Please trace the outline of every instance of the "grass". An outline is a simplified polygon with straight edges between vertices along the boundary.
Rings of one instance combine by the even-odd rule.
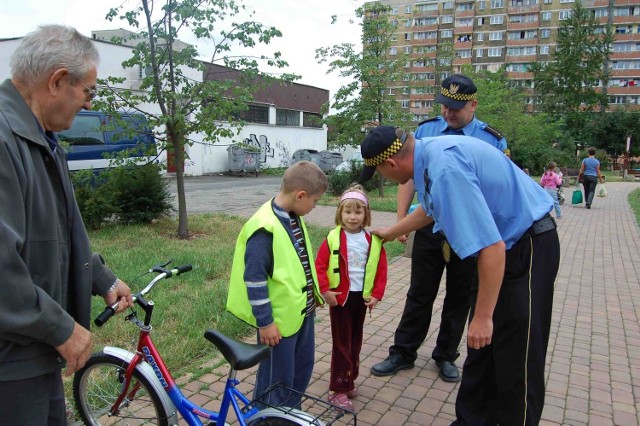
[[[638,224],[640,224],[640,188],[634,190],[630,193],[628,197],[628,201],[633,212],[635,216],[637,225]]]

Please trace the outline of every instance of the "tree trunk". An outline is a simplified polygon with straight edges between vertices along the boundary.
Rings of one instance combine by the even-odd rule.
[[[182,148],[183,146],[181,135],[176,135],[174,131],[169,130],[168,133],[169,139],[173,148],[175,161],[178,204],[178,227],[177,234],[180,239],[185,239],[189,237],[188,226],[188,219],[187,214],[184,181],[184,156]]]

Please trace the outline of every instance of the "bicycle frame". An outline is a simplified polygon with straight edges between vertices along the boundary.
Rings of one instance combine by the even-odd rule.
[[[125,373],[125,380],[120,394],[110,410],[112,414],[117,413],[123,400],[134,396],[138,389],[134,385],[131,389],[131,379],[135,370],[144,362],[150,366],[163,389],[173,404],[175,408],[189,425],[196,426],[203,426],[201,418],[214,421],[219,425],[224,425],[226,421],[230,407],[232,407],[241,425],[246,425],[245,420],[258,412],[259,408],[251,407],[243,413],[243,408],[248,407],[251,401],[235,387],[240,383],[235,377],[235,371],[232,370],[226,382],[222,401],[218,412],[208,410],[194,403],[187,398],[176,384],[161,356],[154,344],[150,335],[151,328],[146,326],[141,330],[136,354],[134,354]]]

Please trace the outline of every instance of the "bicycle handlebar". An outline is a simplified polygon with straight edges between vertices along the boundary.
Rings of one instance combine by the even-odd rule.
[[[137,302],[140,297],[146,295],[153,287],[160,280],[184,273],[192,270],[192,264],[187,264],[178,266],[172,269],[167,269],[163,268],[169,263],[162,265],[155,266],[148,272],[155,272],[159,274],[141,291],[133,296],[133,301]],[[118,303],[118,301],[112,305],[106,307],[103,311],[93,322],[99,327],[103,325],[115,314]]]

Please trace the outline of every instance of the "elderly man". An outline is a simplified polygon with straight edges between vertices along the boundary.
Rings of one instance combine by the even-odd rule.
[[[412,253],[411,283],[408,292],[402,317],[394,335],[394,344],[390,347],[388,358],[370,368],[373,375],[382,376],[395,374],[399,370],[413,368],[418,350],[426,338],[430,325],[434,303],[443,273],[446,267],[446,294],[441,314],[441,323],[432,356],[439,370],[439,377],[446,382],[456,382],[461,379],[455,361],[459,356],[458,350],[468,316],[471,285],[476,264],[475,258],[460,259],[450,248],[445,236],[441,233],[433,233],[433,223],[416,231],[413,242]],[[475,112],[478,102],[476,98],[477,88],[471,79],[461,74],[455,74],[443,80],[440,93],[435,98],[441,106],[441,115],[421,122],[415,133],[417,139],[428,136],[455,135],[473,136],[505,152],[507,148],[506,141],[500,133],[475,117]],[[414,195],[413,179],[399,186],[397,215],[399,220],[405,217]]]
[[[462,260],[471,257],[477,258],[477,273],[472,284],[470,320],[467,339],[468,353],[456,402],[456,424],[465,425],[538,425],[544,405],[544,372],[552,309],[554,283],[559,264],[560,248],[555,222],[549,215],[554,203],[545,191],[501,152],[475,138],[464,136],[443,136],[416,140],[412,135],[392,126],[381,126],[371,130],[360,147],[365,165],[361,178],[369,179],[376,170],[386,178],[403,184],[413,178],[422,206],[391,227],[372,231],[388,241],[435,221],[434,232],[443,231],[451,248]]]
[[[0,223],[0,268],[3,272],[0,303],[0,423],[11,425],[66,425],[65,404],[61,372],[66,360],[66,374],[70,375],[83,366],[91,353],[90,314],[90,296],[101,295],[109,306],[118,303],[115,311],[119,312],[133,305],[130,289],[107,268],[99,255],[91,252],[88,237],[76,203],[63,149],[59,146],[54,132],[69,128],[77,112],[83,108],[89,109],[95,94],[98,54],[91,41],[72,28],[53,25],[41,27],[24,38],[11,59],[12,78],[0,85]]]

